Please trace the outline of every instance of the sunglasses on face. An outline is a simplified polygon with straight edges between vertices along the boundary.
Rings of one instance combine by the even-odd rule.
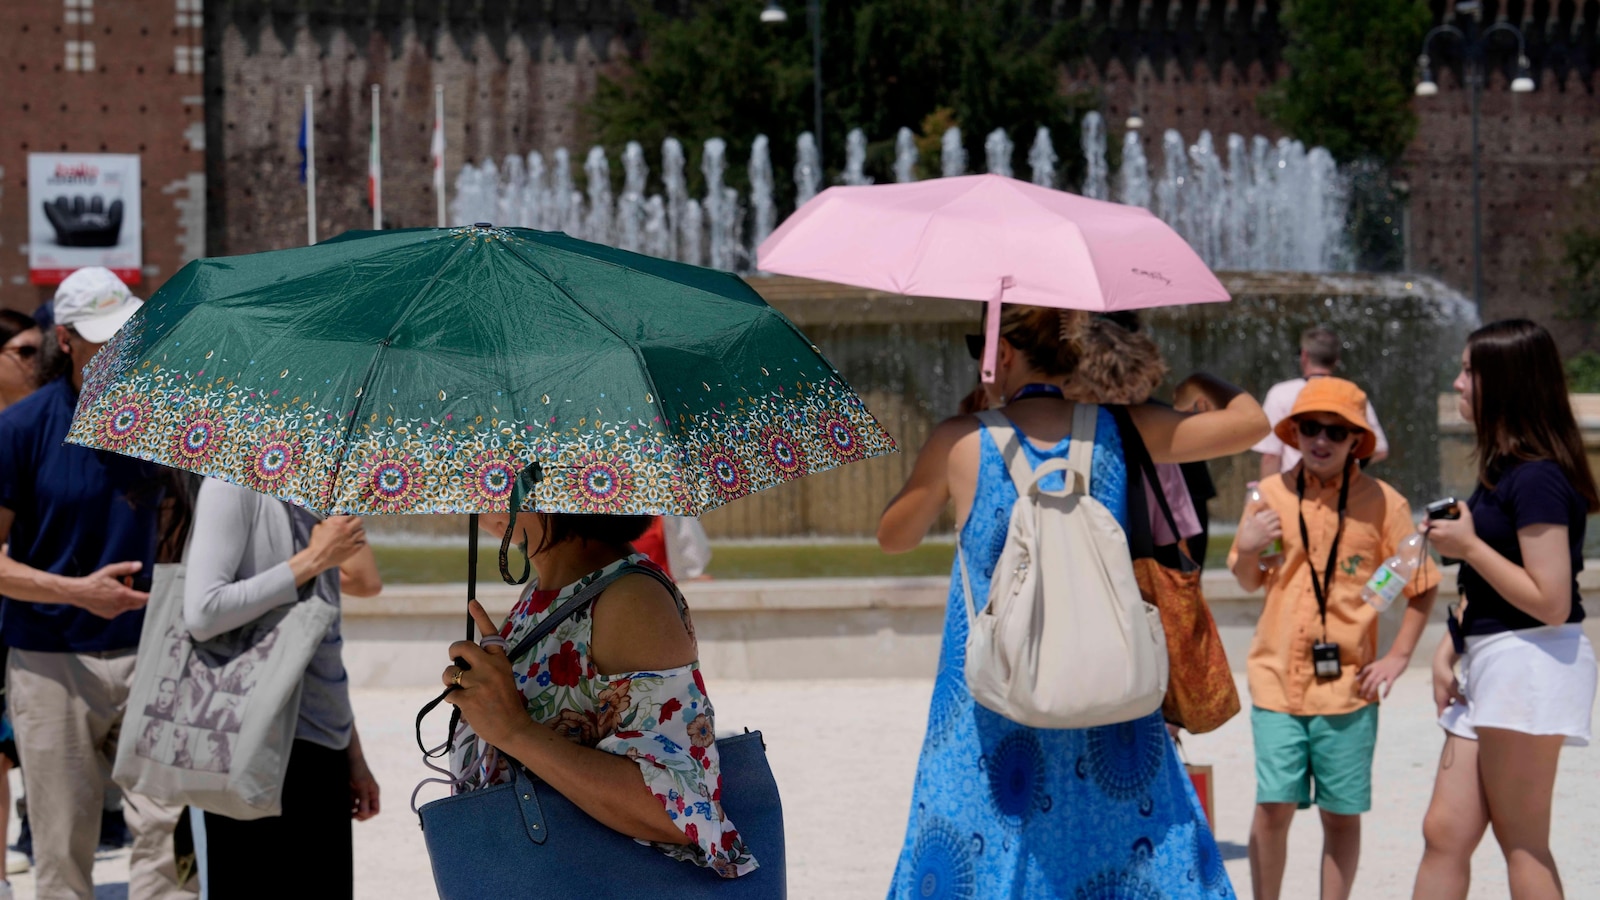
[[[39,347],[35,345],[21,345],[13,347],[6,347],[3,352],[14,353],[20,360],[28,360],[36,356],[39,351]]]
[[[1296,420],[1300,436],[1307,438],[1314,438],[1324,433],[1330,441],[1336,443],[1341,443],[1353,434],[1360,433],[1361,429],[1356,429],[1343,425],[1326,425],[1318,421],[1309,419]]]

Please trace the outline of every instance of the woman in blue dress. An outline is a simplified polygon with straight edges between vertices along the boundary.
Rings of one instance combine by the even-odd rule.
[[[1083,730],[1035,729],[1015,723],[975,703],[966,686],[963,661],[968,626],[959,572],[953,570],[941,655],[905,840],[890,891],[891,898],[1084,898],[1161,898],[1230,898],[1234,895],[1215,842],[1159,712],[1135,721]],[[923,448],[908,482],[882,515],[877,538],[885,552],[905,552],[917,546],[952,499],[975,599],[983,604],[1018,494],[993,438],[974,416],[958,416],[939,424]],[[1003,314],[996,380],[989,405],[1003,404],[1031,466],[1068,453],[1073,404],[1062,396],[1078,362],[1075,336],[1083,321],[1082,313],[1008,305]],[[1243,452],[1268,432],[1267,418],[1251,396],[1208,376],[1195,375],[1183,387],[1202,393],[1213,410],[1189,415],[1151,404],[1130,408],[1134,424],[1156,462],[1186,462]],[[1112,417],[1102,409],[1094,434],[1090,491],[1126,526],[1127,482],[1121,439]]]

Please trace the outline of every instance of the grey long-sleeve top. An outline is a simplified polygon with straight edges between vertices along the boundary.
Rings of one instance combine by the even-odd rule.
[[[290,507],[281,501],[214,478],[203,481],[196,504],[192,538],[185,561],[184,624],[196,640],[207,640],[252,622],[274,609],[303,599],[287,560],[296,552],[295,522]],[[348,693],[348,680],[342,661],[342,637],[337,619],[311,659],[305,675],[296,737],[333,749],[347,748],[354,721]],[[318,585],[317,594],[328,603],[340,604],[336,569]]]

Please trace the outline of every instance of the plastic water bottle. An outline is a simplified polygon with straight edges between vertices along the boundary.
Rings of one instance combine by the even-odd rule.
[[[1398,597],[1422,565],[1424,550],[1424,536],[1420,533],[1413,533],[1400,544],[1396,554],[1388,559],[1377,569],[1363,588],[1362,599],[1380,612],[1385,611]]]
[[[1259,566],[1264,571],[1276,568],[1283,562],[1283,546],[1281,538],[1275,538],[1259,553]],[[1255,511],[1266,507],[1257,482],[1253,481],[1247,483],[1248,492],[1247,499],[1247,508]]]

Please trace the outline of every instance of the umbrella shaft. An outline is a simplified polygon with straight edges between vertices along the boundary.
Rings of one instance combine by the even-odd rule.
[[[476,599],[476,593],[478,550],[479,516],[476,512],[469,515],[468,566],[468,582],[467,597],[469,604]],[[466,626],[466,640],[471,641],[475,639],[475,625],[469,609]]]

